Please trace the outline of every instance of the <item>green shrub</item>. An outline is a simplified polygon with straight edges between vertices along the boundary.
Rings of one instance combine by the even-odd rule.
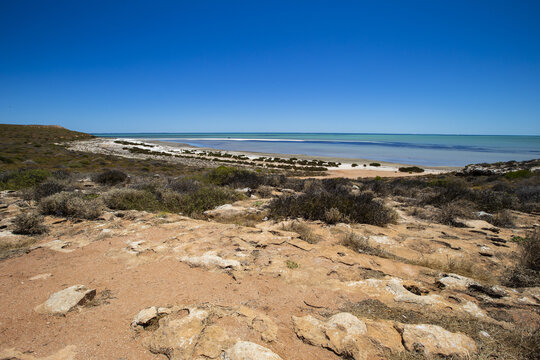
[[[163,207],[153,193],[147,190],[127,189],[113,189],[104,194],[104,199],[105,205],[111,209],[120,210],[137,210],[156,211],[162,209]]]
[[[424,171],[425,170],[421,168],[416,166],[411,166],[413,167],[401,167],[398,169],[400,172],[417,173],[423,173]]]
[[[229,189],[212,186],[207,186],[199,189],[197,192],[184,195],[182,199],[180,210],[183,213],[188,215],[199,214],[207,210],[213,209],[218,206],[236,201],[243,197],[243,195]]]
[[[246,187],[255,188],[264,183],[263,177],[257,173],[249,170],[230,167],[220,166],[211,170],[205,175],[209,183],[222,186],[227,185],[234,187]]]
[[[47,179],[50,175],[49,171],[38,169],[26,169],[15,171],[10,171],[4,172],[0,174],[0,190],[18,190],[31,187],[36,185],[42,182]]]
[[[331,191],[326,190],[320,191],[312,191],[301,194],[297,194],[289,196],[283,195],[273,200],[270,204],[270,213],[272,217],[279,218],[287,217],[294,218],[302,218],[310,220],[317,220],[326,221],[326,212],[333,208],[337,209],[342,215],[344,220],[351,222],[364,223],[381,226],[385,225],[396,220],[396,213],[381,202],[375,199],[372,193],[366,192],[355,194],[339,189]]]
[[[379,167],[381,166],[381,164],[376,162],[371,163],[369,164],[370,166]]]
[[[61,192],[41,199],[39,207],[41,213],[47,215],[61,216],[70,218],[91,219],[95,219],[100,216],[103,208],[103,202],[98,198],[86,198],[81,194],[65,192]]]
[[[27,213],[22,213],[16,216],[14,222],[15,227],[13,233],[17,234],[30,235],[35,235],[44,233],[47,231],[47,227],[43,223],[43,217],[33,212],[25,212]]]
[[[350,166],[352,167],[356,167],[359,165],[355,163],[354,163]]]
[[[505,178],[513,180],[513,179],[517,179],[526,178],[533,176],[533,172],[529,171],[531,170],[522,169],[524,170],[519,170],[506,173],[504,176]]]
[[[101,184],[106,185],[115,185],[123,182],[127,179],[127,175],[123,172],[119,170],[111,169],[98,174],[94,177],[94,181]]]

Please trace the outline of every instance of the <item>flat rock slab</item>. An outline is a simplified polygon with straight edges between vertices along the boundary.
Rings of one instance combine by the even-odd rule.
[[[282,360],[282,358],[267,348],[252,342],[244,341],[238,341],[234,346],[229,349],[225,351],[222,357],[226,360]]]
[[[34,310],[39,313],[43,314],[64,315],[78,305],[82,305],[88,301],[92,300],[96,294],[96,289],[88,289],[83,285],[74,285],[51,295],[45,303],[37,306]]]

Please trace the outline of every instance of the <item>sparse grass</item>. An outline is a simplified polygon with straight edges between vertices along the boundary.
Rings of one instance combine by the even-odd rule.
[[[540,332],[521,328],[511,329],[506,329],[499,325],[474,318],[454,316],[447,316],[442,312],[428,311],[419,312],[402,308],[389,307],[377,300],[365,300],[358,303],[347,303],[340,311],[348,312],[360,318],[379,319],[391,320],[409,324],[431,324],[440,326],[452,332],[462,332],[475,340],[479,350],[477,354],[471,356],[471,360],[503,359],[508,360],[537,360],[540,353]],[[399,354],[387,354],[388,358],[393,360],[402,359],[407,360],[424,359],[423,355],[412,352],[404,352]],[[486,331],[491,337],[481,336],[480,331]]]
[[[118,210],[136,210],[157,211],[163,208],[160,203],[152,192],[146,190],[128,189],[113,189],[103,195],[105,205],[111,209]]]
[[[391,254],[384,250],[379,246],[373,247],[375,246],[370,245],[368,239],[355,233],[351,231],[342,235],[339,243],[344,246],[356,252],[376,256],[386,258],[398,258],[392,254]]]
[[[13,233],[17,234],[30,235],[35,235],[42,234],[47,232],[47,227],[43,223],[43,217],[33,212],[23,212],[15,217],[14,224],[14,228]]]
[[[318,243],[321,239],[317,234],[315,234],[311,227],[303,222],[296,220],[286,223],[282,224],[282,230],[286,231],[295,232],[299,235],[300,239],[312,244]]]
[[[30,247],[35,244],[39,237],[32,236],[30,237],[24,237],[23,239],[19,239],[15,242],[8,242],[4,240],[0,240],[0,260],[2,260],[25,253],[28,249]]]
[[[495,277],[490,273],[485,271],[485,268],[471,260],[463,258],[459,258],[447,257],[445,260],[422,257],[417,260],[406,260],[408,263],[429,268],[446,273],[453,273],[485,282],[486,283],[495,283],[496,281]]]

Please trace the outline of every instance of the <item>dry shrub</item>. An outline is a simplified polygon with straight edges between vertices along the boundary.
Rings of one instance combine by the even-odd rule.
[[[529,287],[540,286],[540,234],[538,230],[535,230],[519,241],[519,263],[507,271],[503,276],[503,281],[504,285],[512,287]]]
[[[408,262],[412,264],[429,268],[447,273],[453,273],[467,277],[483,281],[487,283],[494,283],[495,281],[492,275],[481,266],[476,264],[470,260],[462,258],[454,258],[448,257],[445,259],[435,259],[422,257],[418,260],[408,260]]]
[[[13,233],[17,234],[30,235],[36,235],[41,234],[47,232],[47,227],[43,223],[43,217],[36,213],[32,212],[25,212],[27,213],[22,213],[16,216],[14,222],[15,227]]]
[[[257,188],[256,193],[259,197],[264,198],[268,198],[272,196],[274,188],[270,186],[264,185],[262,185]]]
[[[345,218],[337,208],[332,208],[330,209],[325,211],[324,218],[325,216],[325,222],[329,224],[335,224],[339,222],[342,222]]]
[[[287,231],[296,232],[301,239],[311,244],[317,243],[321,240],[319,236],[313,232],[313,230],[308,225],[302,222],[295,220],[293,221],[282,225],[282,230]]]
[[[492,217],[488,219],[490,223],[494,225],[495,226],[506,228],[511,228],[515,226],[514,221],[514,217],[509,210],[503,210],[493,215]]]
[[[39,209],[42,214],[48,215],[61,216],[70,218],[91,219],[96,219],[101,215],[103,208],[103,202],[98,198],[87,196],[81,194],[65,192],[61,192],[42,199],[39,205]]]
[[[357,234],[352,231],[346,233],[341,237],[340,244],[356,252],[386,258],[398,258],[393,255],[387,252],[378,246],[375,247],[369,244],[368,238],[361,236]]]

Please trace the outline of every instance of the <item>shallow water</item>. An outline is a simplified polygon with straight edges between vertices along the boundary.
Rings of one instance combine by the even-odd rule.
[[[383,161],[431,166],[462,166],[473,163],[491,162],[540,158],[540,136],[443,135],[380,134],[265,133],[109,133],[95,135],[104,137],[139,138],[162,140],[185,143],[192,145],[234,151],[248,151],[287,154],[298,154],[350,158],[359,158]]]

